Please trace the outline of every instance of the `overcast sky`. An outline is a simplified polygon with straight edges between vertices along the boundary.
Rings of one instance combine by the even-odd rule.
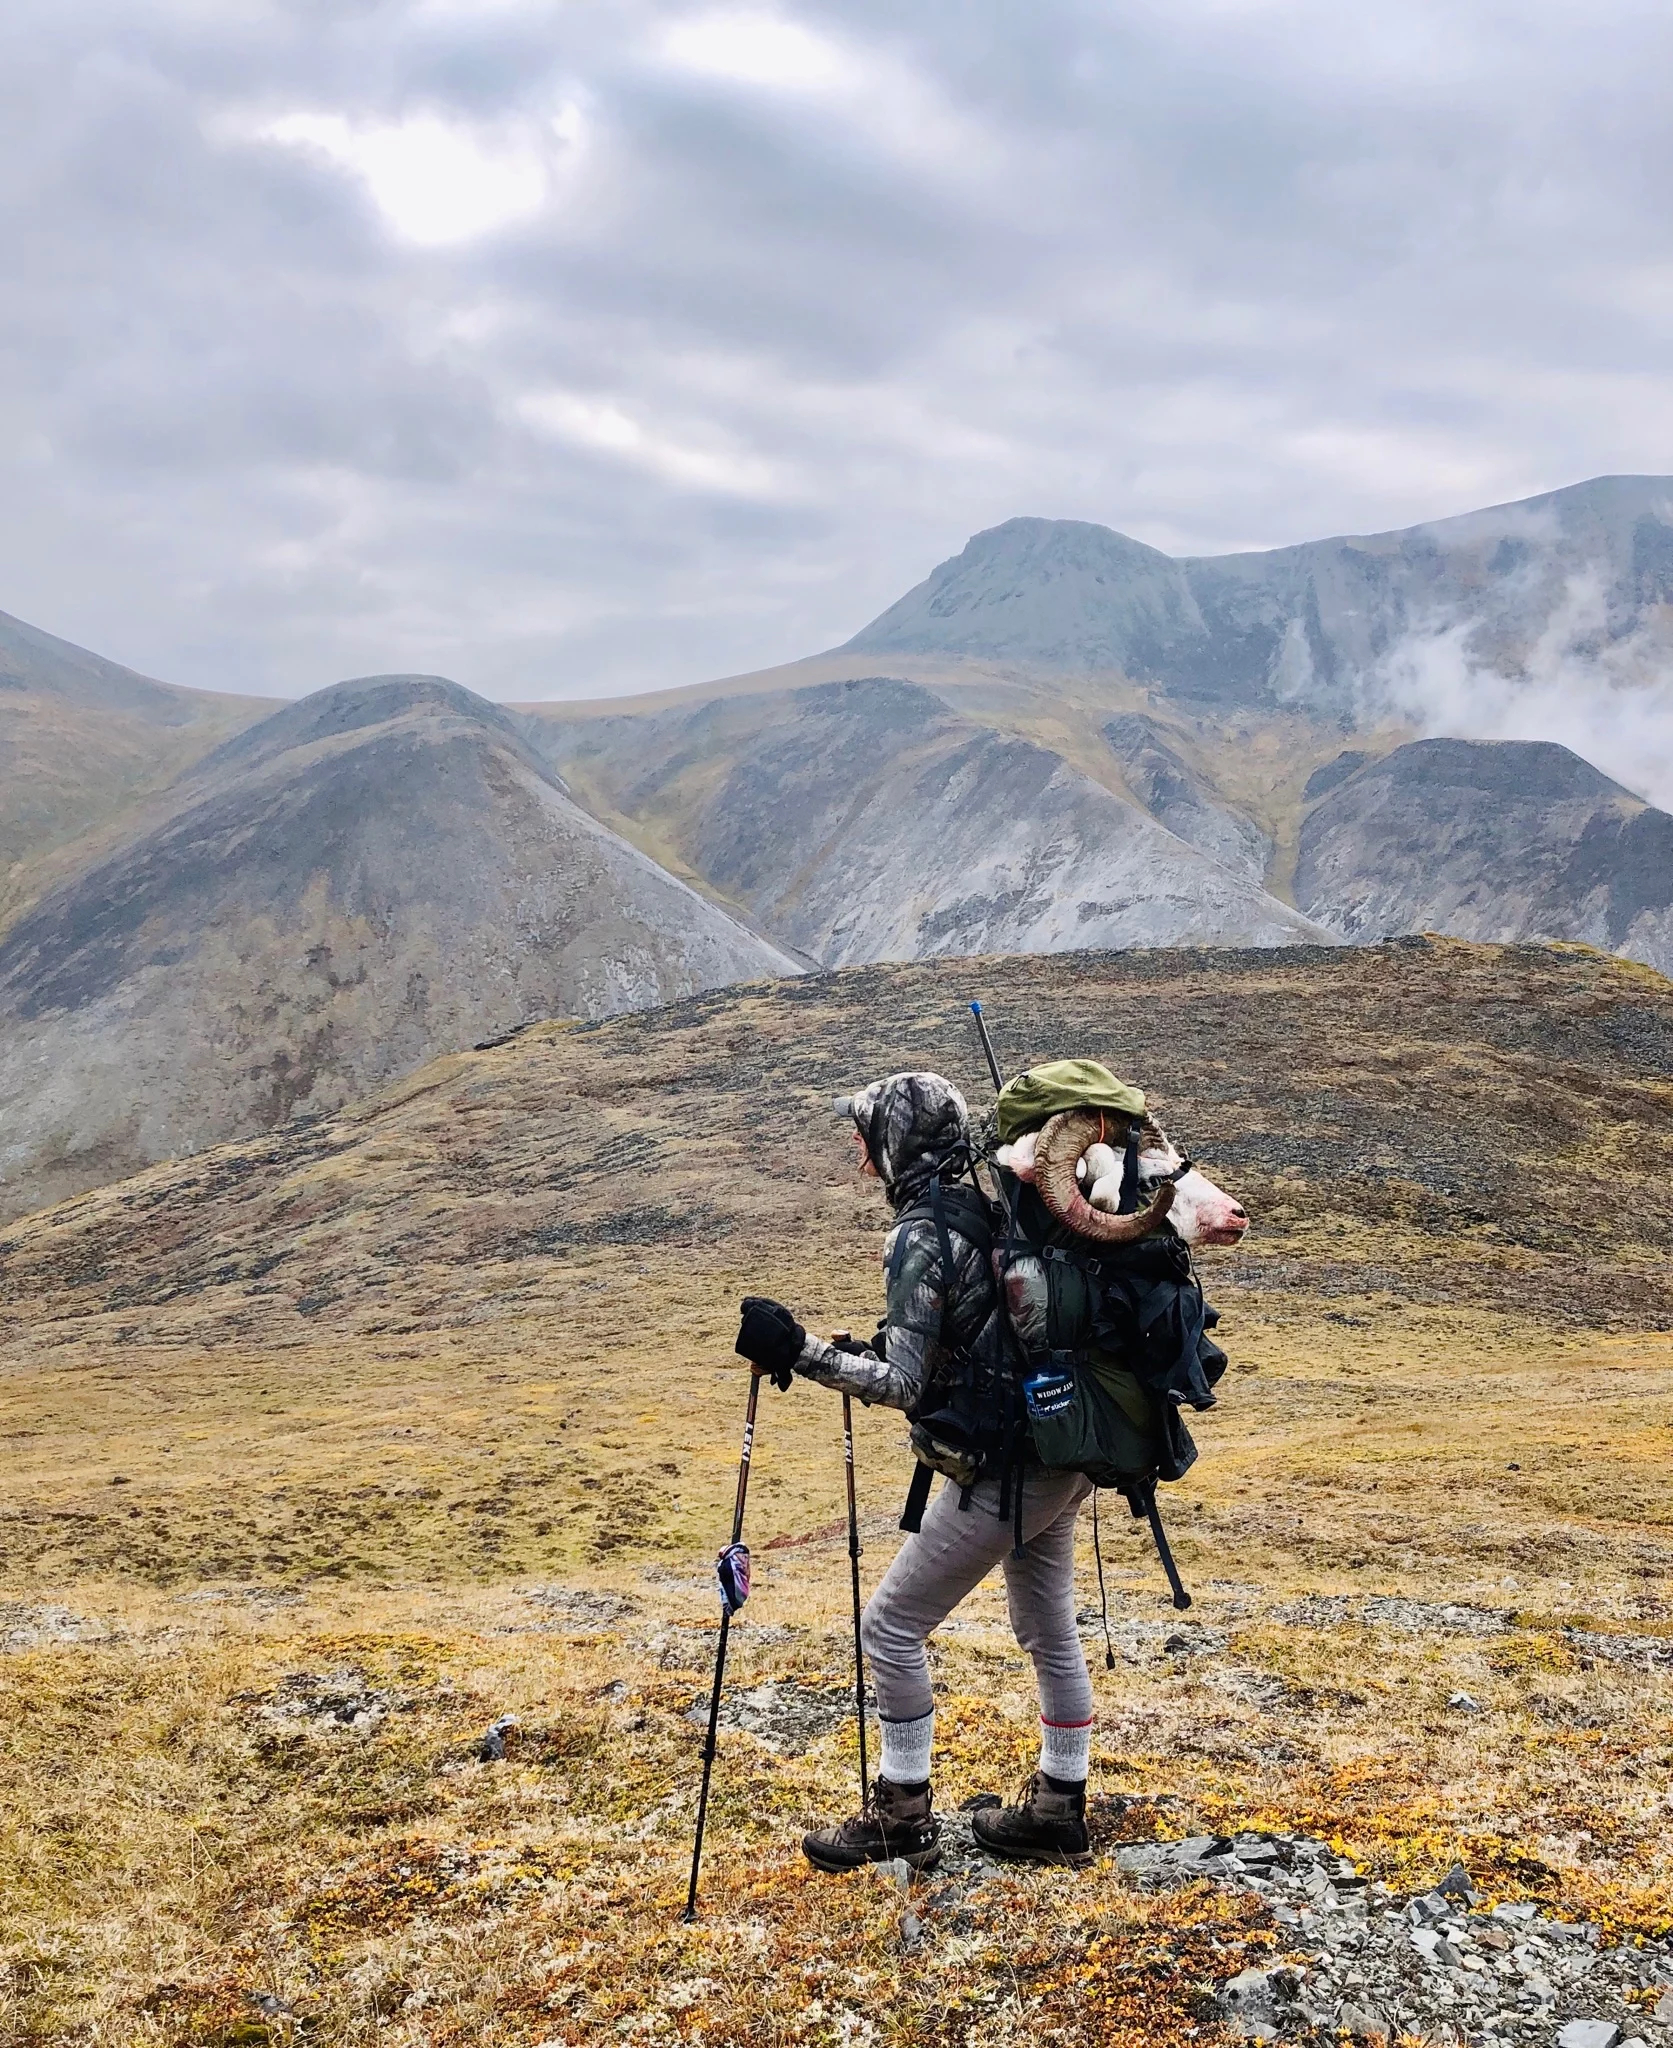
[[[1154,0],[863,0],[767,9],[574,0],[6,0],[0,28],[0,607],[170,681],[287,694],[362,672],[433,669],[501,697],[577,696],[663,686],[775,663],[843,640],[978,529],[1020,512],[1098,519],[1174,552],[1215,552],[1412,523],[1611,471],[1673,471],[1672,10],[1611,0]]]

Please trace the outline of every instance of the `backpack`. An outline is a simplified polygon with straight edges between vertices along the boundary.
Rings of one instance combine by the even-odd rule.
[[[1135,1515],[1154,1511],[1154,1485],[1181,1478],[1198,1456],[1180,1409],[1210,1407],[1227,1360],[1208,1334],[1220,1319],[1204,1298],[1186,1246],[1169,1233],[1114,1246],[1078,1236],[1050,1211],[1038,1192],[992,1162],[1002,1201],[994,1204],[976,1185],[931,1183],[927,1195],[899,1220],[931,1217],[938,1233],[949,1303],[954,1265],[948,1223],[981,1249],[996,1279],[1008,1370],[943,1340],[954,1361],[909,1416],[918,1466],[901,1526],[916,1529],[935,1469],[968,1486],[971,1473],[999,1472],[1002,1515],[1014,1506],[1020,1551],[1022,1471],[1025,1445],[1047,1469],[1078,1471],[1125,1494]],[[1145,1095],[1088,1058],[1042,1062],[1000,1089],[996,1118],[1000,1138],[1008,1143],[1066,1110],[1097,1109],[1110,1119],[1111,1137],[1125,1144],[1120,1209],[1137,1209],[1138,1137]],[[1014,1311],[1030,1287],[1035,1297],[1025,1331]]]
[[[929,1219],[939,1238],[945,1318],[956,1270],[950,1230],[973,1244],[994,1280],[1006,1355],[998,1363],[942,1336],[953,1367],[926,1387],[908,1416],[916,1465],[899,1525],[917,1532],[936,1470],[956,1480],[965,1508],[976,1476],[998,1475],[1000,1516],[1014,1521],[1016,1554],[1021,1555],[1025,1446],[1046,1469],[1078,1471],[1125,1496],[1134,1518],[1147,1517],[1179,1605],[1187,1605],[1154,1505],[1156,1483],[1180,1478],[1198,1456],[1178,1407],[1215,1405],[1212,1387],[1226,1368],[1226,1356],[1205,1334],[1219,1319],[1203,1299],[1186,1247],[1171,1236],[1094,1249],[1054,1218],[1034,1191],[995,1167],[1004,1202],[996,1204],[973,1183],[932,1181],[924,1198],[899,1214],[898,1225]],[[1048,1344],[1042,1348],[1027,1345],[1008,1312],[1007,1270],[1018,1256],[1032,1256],[1044,1267],[1048,1298]]]
[[[1049,1211],[1037,1192],[1001,1172],[1011,1222],[1002,1254],[1003,1265],[1014,1270],[1026,1259],[1044,1271],[1045,1326],[1031,1346],[1018,1338],[1029,1371],[1023,1387],[1034,1448],[1043,1466],[1083,1471],[1098,1485],[1129,1491],[1134,1480],[1178,1481],[1198,1456],[1180,1409],[1215,1406],[1214,1387],[1226,1369],[1226,1356],[1209,1335],[1220,1316],[1205,1300],[1186,1245],[1172,1235],[1156,1235],[1125,1245],[1098,1245],[1073,1233]]]

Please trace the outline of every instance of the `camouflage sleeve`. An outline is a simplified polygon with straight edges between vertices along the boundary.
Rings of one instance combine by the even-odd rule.
[[[798,1373],[828,1387],[854,1395],[867,1404],[908,1410],[917,1404],[925,1386],[943,1367],[946,1356],[941,1339],[944,1282],[934,1226],[916,1222],[903,1226],[908,1236],[902,1246],[892,1236],[885,1253],[889,1278],[884,1337],[885,1358],[868,1347],[859,1353],[845,1353],[809,1334],[795,1368]],[[966,1250],[961,1240],[955,1242],[955,1256]]]

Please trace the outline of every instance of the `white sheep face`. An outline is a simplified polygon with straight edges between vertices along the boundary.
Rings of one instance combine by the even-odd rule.
[[[1175,1196],[1168,1220],[1177,1236],[1190,1246],[1238,1244],[1249,1227],[1249,1217],[1243,1206],[1194,1166],[1175,1181]],[[1146,1201],[1162,1177],[1177,1172],[1185,1159],[1160,1127],[1148,1118],[1142,1128],[1138,1164],[1140,1202]]]
[[[1188,1245],[1232,1245],[1240,1242],[1250,1223],[1244,1207],[1193,1166],[1175,1182],[1175,1198],[1167,1221],[1176,1235]],[[1077,1163],[1076,1178],[1091,1206],[1110,1214],[1119,1213],[1124,1156],[1105,1142],[1090,1145]],[[1149,1200],[1161,1178],[1177,1172],[1184,1158],[1159,1125],[1147,1118],[1141,1129],[1138,1169],[1140,1206]],[[1031,1132],[998,1149],[997,1160],[1021,1181],[1034,1183],[1037,1134]]]

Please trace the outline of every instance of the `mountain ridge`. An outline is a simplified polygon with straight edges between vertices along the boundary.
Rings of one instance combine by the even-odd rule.
[[[1673,638],[1673,478],[1610,476],[1411,527],[1218,556],[1172,556],[1094,522],[1016,518],[984,531],[844,644],[846,654],[942,653],[1120,672],[1189,702],[1305,705],[1326,716],[1363,719],[1388,659],[1406,638],[1464,628],[1474,660],[1509,677],[1524,670],[1579,578],[1596,576],[1599,587],[1561,650],[1618,676],[1666,666]]]
[[[866,676],[738,701],[722,698],[649,720],[546,722],[539,741],[556,769],[630,817],[653,818],[684,860],[781,939],[828,967],[938,953],[1049,950],[1111,944],[1331,942],[1325,930],[1178,836],[1052,749],[962,716],[933,691],[898,677]]]
[[[443,679],[402,676],[336,686],[235,737],[180,779],[165,815],[22,910],[0,937],[0,1209],[9,1215],[147,1162],[337,1104],[435,1055],[547,1014],[597,1016],[719,984],[800,971],[797,963],[591,819],[551,776],[504,712]]]
[[[257,699],[186,690],[145,676],[0,612],[0,925],[34,891],[37,864],[87,835],[132,815],[181,771],[232,731],[274,707]]]
[[[1673,817],[1641,800],[1570,750],[1549,742],[1483,743],[1438,738],[1410,743],[1330,784],[1306,815],[1299,842],[1295,892],[1323,924],[1350,941],[1375,940],[1417,924],[1485,942],[1527,936],[1583,942],[1673,971]]]
[[[10,815],[25,849],[0,876],[0,1096],[12,1209],[192,1146],[312,1109],[551,1009],[596,1016],[740,977],[942,955],[1168,945],[1337,945],[1418,929],[1587,943],[1673,969],[1673,818],[1551,740],[1429,738],[1384,687],[1417,634],[1518,688],[1557,656],[1619,697],[1673,633],[1673,482],[1616,477],[1418,527],[1237,556],[1174,558],[1092,523],[1018,519],[980,534],[843,649],[741,680],[603,704],[498,707],[440,676],[365,677],[281,706],[179,691],[1,618],[0,848]],[[61,783],[5,745],[21,731]],[[867,641],[922,641],[880,659]]]

